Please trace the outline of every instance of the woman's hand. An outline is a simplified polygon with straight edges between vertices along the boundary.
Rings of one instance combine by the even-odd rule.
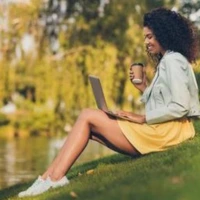
[[[130,112],[124,111],[117,111],[116,113],[120,116],[125,117],[132,120],[133,121],[140,124],[147,122],[146,121],[145,115],[141,115]]]
[[[132,84],[138,89],[142,92],[144,92],[144,90],[145,90],[147,86],[147,82],[146,75],[145,67],[143,67],[143,76],[142,83],[137,84],[132,82],[132,81],[134,78],[134,73],[132,69],[132,67],[130,67],[129,73],[129,77]]]

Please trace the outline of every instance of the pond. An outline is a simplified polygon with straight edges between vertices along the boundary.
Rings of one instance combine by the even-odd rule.
[[[25,182],[34,179],[46,169],[53,159],[64,142],[66,138],[62,137],[50,137],[38,136],[32,136],[24,138],[1,139],[0,142],[0,189],[19,183]],[[76,162],[75,165],[105,156],[105,155],[109,155],[114,152],[95,142],[91,141],[86,148],[83,153]]]

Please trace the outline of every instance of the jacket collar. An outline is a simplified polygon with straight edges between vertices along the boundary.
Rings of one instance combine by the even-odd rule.
[[[159,76],[159,67],[161,62],[164,58],[165,56],[172,52],[173,51],[167,50],[161,59],[157,67],[157,69],[154,77],[151,83],[147,89],[146,87],[146,89],[143,96],[142,95],[142,100],[143,102],[147,102],[150,96],[154,85],[156,81]]]

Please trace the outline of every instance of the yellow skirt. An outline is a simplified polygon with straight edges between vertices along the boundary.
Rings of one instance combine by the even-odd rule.
[[[131,144],[142,154],[146,154],[152,152],[156,152],[165,150],[172,146],[179,144],[186,140],[194,137],[195,133],[195,132],[192,121],[184,117],[184,119],[180,119],[167,122],[159,124],[155,124],[151,125],[144,123],[146,124],[139,124],[123,120],[117,119],[118,123],[123,133]]]

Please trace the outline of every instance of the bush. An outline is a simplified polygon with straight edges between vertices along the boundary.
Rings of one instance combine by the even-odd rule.
[[[0,113],[0,126],[8,124],[10,122],[6,115],[2,113]]]

